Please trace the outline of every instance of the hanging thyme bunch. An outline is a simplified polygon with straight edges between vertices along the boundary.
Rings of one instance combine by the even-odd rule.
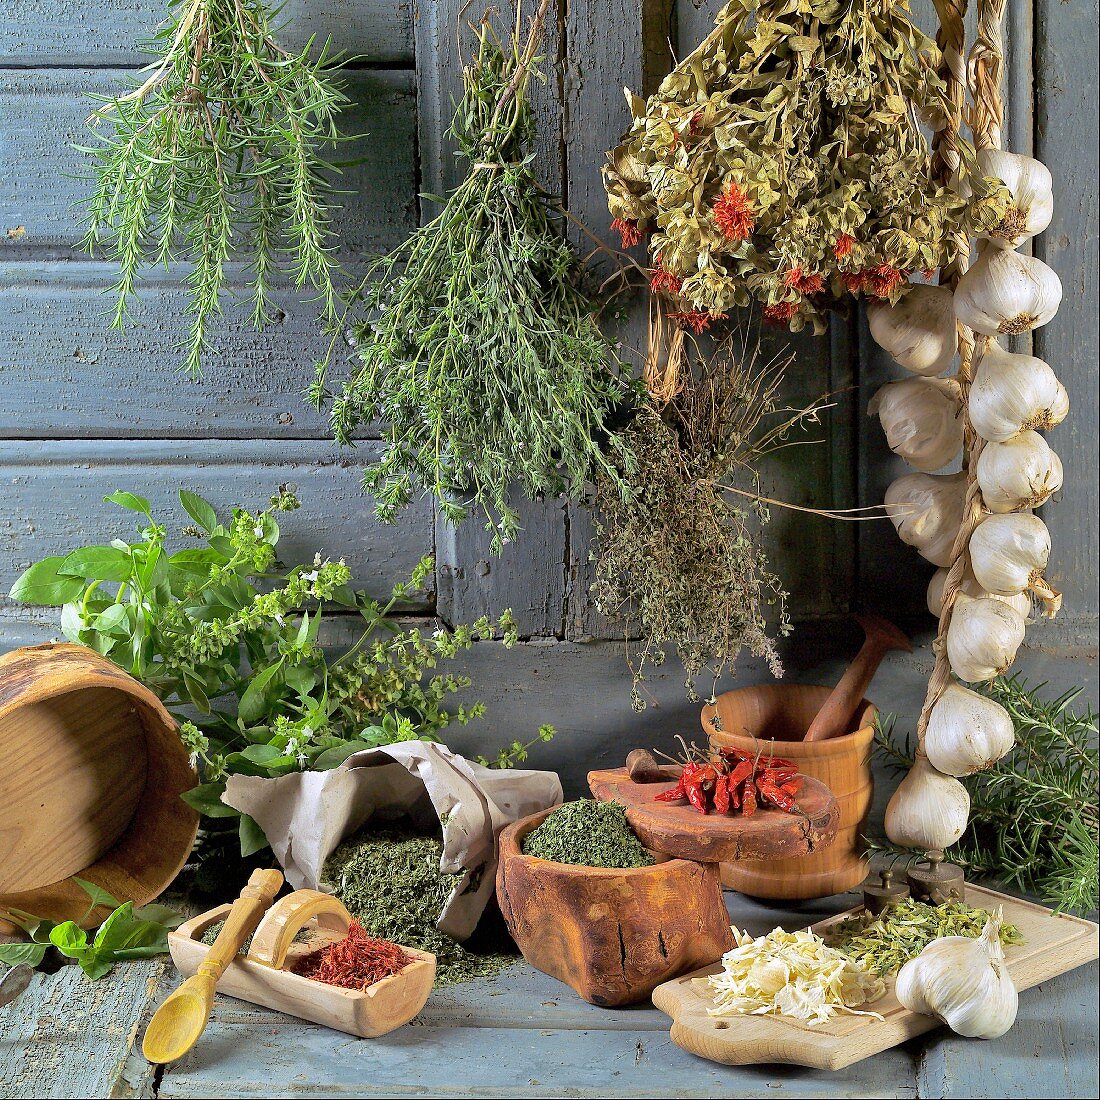
[[[335,438],[348,444],[357,425],[379,418],[385,421],[386,451],[364,477],[381,519],[391,520],[419,488],[435,494],[447,519],[460,523],[472,508],[483,515],[496,550],[519,530],[519,518],[505,498],[513,479],[532,497],[565,492],[577,497],[594,469],[612,483],[630,463],[622,440],[604,429],[609,411],[630,392],[614,355],[597,326],[594,305],[581,286],[581,269],[550,200],[537,184],[532,167],[535,122],[527,91],[549,1],[543,0],[524,46],[515,38],[505,46],[486,20],[477,27],[478,52],[464,74],[465,91],[450,131],[469,166],[467,178],[448,196],[438,217],[370,267],[357,302],[366,319],[354,331],[359,362],[334,395],[328,391],[323,363],[312,395],[319,406],[331,398]]]
[[[631,491],[624,499],[615,480],[597,478],[594,601],[601,613],[635,618],[645,638],[640,658],[633,662],[633,706],[640,711],[645,705],[640,689],[646,666],[663,662],[665,645],[675,647],[686,671],[688,692],[695,699],[694,680],[707,670],[715,681],[744,648],[764,659],[777,677],[783,669],[766,618],[769,608],[775,608],[779,636],[789,633],[785,592],[760,543],[760,529],[769,519],[768,505],[760,493],[759,461],[788,444],[792,429],[816,419],[820,403],[795,411],[782,408],[777,395],[791,358],[760,363],[760,346],[737,348],[727,339],[709,359],[697,355],[681,391],[659,413],[651,407],[639,413],[625,437],[636,458],[636,470],[621,472]]]
[[[261,0],[173,0],[170,22],[156,35],[148,78],[135,89],[113,98],[93,96],[103,104],[89,119],[97,145],[80,148],[94,157],[85,246],[93,252],[102,249],[119,266],[113,326],[123,328],[142,268],[179,261],[188,265],[190,335],[183,349],[185,367],[197,375],[211,324],[221,312],[227,264],[236,248],[250,269],[253,323],[260,328],[272,317],[270,290],[276,277],[289,274],[298,288],[314,287],[327,317],[334,311],[330,165],[321,152],[339,140],[335,118],[348,101],[332,75],[338,59],[324,48],[311,60],[312,39],[300,53],[288,53],[274,41],[273,10]]]
[[[913,25],[904,0],[733,0],[719,12],[716,29],[665,80],[648,102],[628,96],[635,122],[603,167],[610,209],[628,244],[652,228],[653,286],[669,301],[673,316],[697,332],[734,307],[760,301],[766,320],[798,330],[809,323],[822,332],[827,309],[856,293],[894,301],[905,291],[909,273],[943,266],[955,259],[955,234],[997,223],[1008,199],[1001,184],[976,173],[973,149],[959,141],[959,178],[944,186],[921,124],[942,128],[950,110],[935,44]]]

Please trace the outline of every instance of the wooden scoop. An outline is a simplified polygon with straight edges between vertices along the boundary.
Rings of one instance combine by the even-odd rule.
[[[906,636],[895,626],[883,618],[873,615],[855,615],[855,619],[863,627],[866,636],[862,647],[815,717],[803,739],[808,742],[819,741],[845,734],[881,661],[888,651],[897,650],[912,652],[912,645]]]
[[[154,1015],[145,1034],[142,1047],[145,1056],[151,1063],[164,1064],[178,1060],[194,1046],[205,1028],[211,1012],[216,984],[249,935],[254,932],[264,914],[270,907],[283,882],[283,875],[277,870],[256,870],[225,919],[223,927],[196,973],[165,999]]]

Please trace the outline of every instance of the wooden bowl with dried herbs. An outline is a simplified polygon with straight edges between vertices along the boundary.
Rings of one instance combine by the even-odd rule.
[[[734,945],[716,867],[673,858],[647,850],[630,828],[622,805],[581,800],[522,819],[501,832],[496,895],[509,930],[529,964],[569,985],[587,1002],[608,1008],[643,1001],[659,983],[715,960]]]

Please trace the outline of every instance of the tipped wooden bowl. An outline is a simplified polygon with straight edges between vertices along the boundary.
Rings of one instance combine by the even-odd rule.
[[[57,921],[70,919],[95,924],[105,915],[101,909],[87,915],[90,900],[72,876],[93,882],[121,900],[144,904],[160,894],[181,869],[193,846],[198,815],[179,797],[198,782],[172,718],[152,691],[91,649],[66,643],[19,649],[0,657],[0,748],[5,762],[0,774],[0,909],[15,908]]]
[[[529,964],[569,985],[586,1001],[605,1008],[643,1001],[661,982],[714,961],[735,945],[722,897],[717,866],[654,855],[660,862],[646,868],[606,869],[563,864],[522,854],[522,839],[553,811],[547,809],[508,826],[500,835],[496,895],[509,930]]]
[[[805,856],[773,860],[744,860],[720,865],[722,883],[749,896],[779,900],[805,900],[829,896],[855,888],[867,875],[861,840],[873,799],[873,779],[870,762],[876,712],[874,705],[863,699],[847,734],[830,739],[808,743],[801,739],[832,690],[826,686],[766,684],[726,692],[702,710],[701,722],[714,748],[734,747],[752,752],[760,741],[776,740],[775,754],[793,760],[799,771],[824,783],[836,798],[840,816],[837,837],[829,847]]]

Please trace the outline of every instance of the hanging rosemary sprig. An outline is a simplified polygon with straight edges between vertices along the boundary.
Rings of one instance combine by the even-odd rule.
[[[478,52],[464,73],[465,90],[450,130],[469,173],[445,201],[439,216],[369,268],[354,305],[365,319],[353,329],[358,361],[347,379],[329,391],[323,362],[311,395],[319,406],[330,400],[333,431],[339,442],[348,443],[359,424],[384,419],[385,452],[364,476],[380,519],[390,521],[420,488],[435,495],[447,519],[460,523],[472,508],[484,517],[495,551],[519,530],[519,517],[505,497],[513,479],[532,497],[564,492],[577,497],[594,471],[617,485],[630,460],[623,439],[608,430],[609,413],[632,391],[595,319],[596,307],[583,288],[581,264],[562,232],[560,212],[538,184],[532,167],[535,120],[527,93],[550,0],[542,0],[525,41],[500,39],[486,18],[477,26]]]
[[[259,329],[271,318],[271,282],[288,274],[298,286],[316,289],[326,317],[333,315],[335,299],[331,237],[332,188],[328,175],[336,169],[321,153],[339,140],[335,119],[348,101],[332,74],[340,59],[324,46],[312,60],[313,39],[298,53],[287,52],[275,42],[274,10],[261,0],[172,0],[169,22],[156,34],[151,49],[156,56],[140,86],[115,97],[92,96],[102,104],[88,119],[97,144],[79,149],[94,156],[84,247],[103,252],[119,265],[113,326],[123,328],[142,268],[179,261],[188,265],[190,336],[183,346],[185,367],[197,375],[212,321],[221,313],[227,265],[236,249],[249,270],[254,323]]]

